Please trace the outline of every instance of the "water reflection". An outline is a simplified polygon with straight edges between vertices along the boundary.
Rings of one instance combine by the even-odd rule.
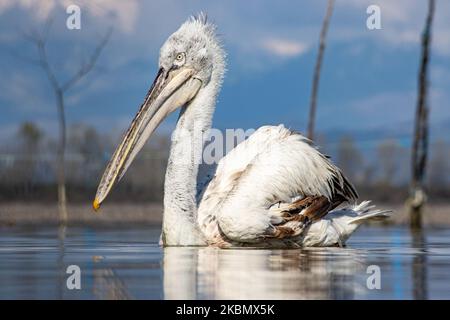
[[[355,292],[362,283],[358,283],[356,275],[364,273],[364,263],[354,250],[346,249],[344,255],[340,248],[312,250],[270,250],[254,249],[222,250],[211,248],[174,248],[164,248],[163,270],[164,274],[164,298],[169,299],[351,299],[355,297]]]
[[[427,230],[427,237],[422,233],[411,234],[407,228],[366,228],[352,238],[348,248],[299,249],[287,250],[245,249],[221,250],[210,248],[162,248],[157,245],[160,229],[116,229],[60,228],[57,233],[55,229],[15,229],[7,228],[0,231],[0,299],[60,299],[301,299],[401,299],[450,298],[449,276],[450,260],[450,230],[439,229]],[[73,264],[78,265],[82,271],[82,290],[68,290],[66,268]],[[381,290],[371,290],[365,285],[368,277],[366,270],[369,265],[379,265],[381,272]]]
[[[96,299],[107,300],[125,300],[132,299],[127,287],[123,280],[117,275],[113,269],[109,268],[95,268],[93,272],[94,281],[93,288],[93,293]]]
[[[413,259],[412,264],[413,299],[428,299],[427,288],[427,269],[426,240],[424,232],[421,228],[420,230],[413,230],[411,235],[412,237],[412,246],[418,249],[421,254],[416,254]]]
[[[63,299],[64,295],[65,279],[65,269],[64,265],[65,245],[65,241],[66,237],[67,229],[66,225],[60,225],[57,230],[58,236],[58,251],[57,264],[57,268],[59,271],[58,275],[57,288],[56,290],[58,295],[58,299]]]

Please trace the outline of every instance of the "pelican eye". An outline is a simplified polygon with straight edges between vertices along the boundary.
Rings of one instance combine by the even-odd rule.
[[[184,60],[185,54],[183,53],[178,53],[176,57],[176,61],[178,62],[182,62]]]

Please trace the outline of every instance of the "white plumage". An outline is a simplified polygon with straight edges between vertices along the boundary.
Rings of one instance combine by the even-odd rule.
[[[265,240],[260,239],[273,225],[283,223],[279,215],[287,205],[307,194],[320,194],[332,199],[332,192],[329,182],[337,169],[303,136],[281,126],[263,126],[245,141],[241,143],[220,161],[213,178],[206,186],[200,200],[197,220],[202,232],[210,243],[225,246],[241,245],[262,246],[342,246],[359,225],[367,220],[387,217],[387,211],[377,210],[366,201],[358,205],[349,205],[344,208],[331,211],[328,215],[313,223],[302,236],[280,241],[275,239]]]
[[[160,71],[145,101],[110,162],[99,186],[94,207],[98,207],[107,195],[113,184],[119,180],[146,140],[164,117],[178,107],[182,107],[175,131],[172,136],[172,143],[165,181],[163,230],[162,241],[164,245],[211,245],[223,247],[238,246],[268,246],[272,247],[311,246],[342,246],[359,224],[369,219],[387,216],[385,211],[376,211],[366,202],[355,206],[356,191],[340,170],[307,139],[300,134],[287,129],[283,125],[262,127],[226,155],[208,177],[199,171],[205,141],[195,133],[205,132],[210,128],[216,100],[225,73],[225,54],[215,34],[215,27],[202,18],[188,20],[163,45],[160,56]],[[335,209],[340,205],[346,203],[345,209]]]
[[[245,141],[241,143],[220,161],[216,170],[214,178],[206,187],[200,201],[198,212],[198,222],[207,239],[213,239],[220,236],[219,228],[230,240],[241,242],[259,242],[273,224],[280,224],[282,220],[277,209],[291,203],[293,199],[310,195],[324,195],[331,200],[333,193],[330,183],[337,169],[303,136],[293,132],[281,126],[265,126],[260,128]]]

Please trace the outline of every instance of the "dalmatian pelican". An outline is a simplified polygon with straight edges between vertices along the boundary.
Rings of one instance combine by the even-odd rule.
[[[356,204],[357,192],[342,172],[305,137],[280,125],[262,127],[224,156],[210,174],[204,174],[200,168],[204,140],[196,136],[195,132],[205,132],[210,129],[217,96],[220,90],[225,71],[225,53],[215,33],[215,26],[202,15],[188,19],[166,41],[160,50],[159,70],[141,106],[108,164],[99,184],[93,206],[96,211],[114,186],[123,176],[136,156],[158,125],[171,113],[180,108],[180,112],[174,132],[165,176],[163,224],[161,239],[164,246],[207,246],[227,247],[240,246],[287,247],[310,246],[341,246],[363,221],[387,216],[387,211],[375,210],[368,201]]]

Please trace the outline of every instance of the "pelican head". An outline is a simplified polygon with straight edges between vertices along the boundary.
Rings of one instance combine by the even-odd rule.
[[[96,211],[116,183],[121,179],[140,150],[157,127],[167,116],[178,108],[183,106],[187,107],[204,88],[208,86],[218,64],[224,65],[224,53],[215,35],[215,26],[207,22],[203,14],[196,18],[192,18],[187,21],[174,33],[168,38],[160,50],[159,65],[159,71],[144,100],[129,128],[126,132],[108,164],[99,184],[93,206]]]

